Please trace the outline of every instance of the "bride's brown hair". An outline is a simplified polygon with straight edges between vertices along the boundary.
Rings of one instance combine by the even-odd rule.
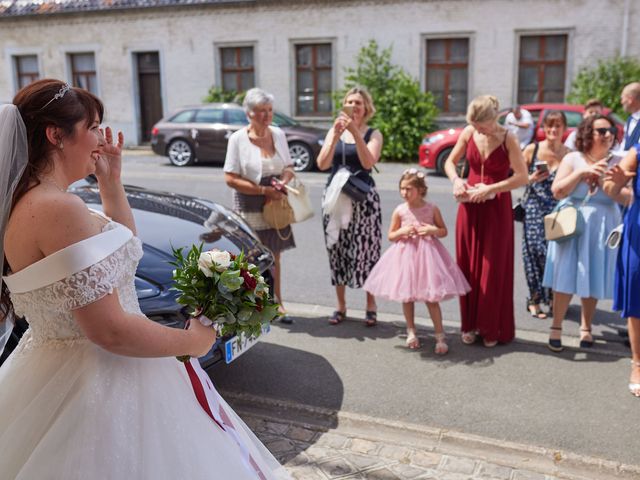
[[[32,188],[39,184],[39,178],[51,168],[51,154],[58,146],[51,143],[47,138],[46,129],[51,126],[56,127],[62,131],[63,136],[60,140],[74,137],[76,123],[84,121],[88,128],[98,116],[101,123],[105,111],[102,102],[94,95],[83,89],[72,87],[62,93],[67,87],[65,82],[52,79],[43,79],[34,82],[21,89],[13,99],[13,103],[18,109],[26,128],[28,148],[28,160],[23,174],[13,194],[12,207]],[[0,323],[13,310],[8,290],[3,281],[0,297]],[[2,274],[6,275],[8,271],[8,264],[5,260]]]

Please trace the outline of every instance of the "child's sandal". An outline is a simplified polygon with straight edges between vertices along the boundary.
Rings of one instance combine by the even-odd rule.
[[[376,325],[377,323],[377,312],[375,311],[366,311],[365,314],[365,323],[367,327],[372,327]]]
[[[409,331],[407,334],[406,344],[408,348],[413,349],[415,349],[420,348],[420,344],[419,340],[414,331]]]
[[[439,333],[435,334],[436,344],[435,343],[434,353],[437,355],[444,355],[448,353],[449,349],[448,345],[446,342],[446,338],[445,333]]]

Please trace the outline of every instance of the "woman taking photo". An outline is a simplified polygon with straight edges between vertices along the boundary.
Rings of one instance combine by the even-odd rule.
[[[337,308],[328,321],[332,324],[338,324],[346,318],[347,308],[344,287],[361,288],[380,256],[381,246],[381,219],[380,198],[375,188],[375,184],[370,171],[380,158],[383,142],[382,134],[376,129],[369,127],[367,123],[376,111],[370,95],[365,89],[354,87],[348,91],[343,100],[343,105],[350,114],[341,111],[327,135],[317,159],[317,165],[320,170],[331,169],[323,197],[324,198],[336,174],[343,166],[371,187],[364,201],[349,201],[343,193],[339,195],[349,204],[345,210],[347,214],[336,223],[336,215],[323,215],[323,224],[331,271],[331,280],[336,289],[337,301]],[[365,322],[366,326],[375,326],[377,319],[377,309],[374,296],[367,292]]]
[[[613,309],[621,312],[621,317],[628,317],[628,329],[632,355],[631,366],[631,374],[628,387],[631,394],[640,398],[640,295],[640,253],[638,249],[640,242],[640,200],[640,181],[638,181],[638,164],[640,160],[640,144],[636,144],[629,151],[618,166],[613,167],[606,175],[603,189],[607,194],[616,196],[633,178],[632,190],[635,200],[625,213],[623,230],[617,258],[614,291],[614,300]]]
[[[549,289],[542,286],[547,250],[547,243],[544,230],[544,216],[550,213],[558,202],[552,194],[551,188],[558,167],[562,159],[570,150],[562,142],[562,138],[567,126],[565,115],[559,111],[551,111],[545,117],[542,123],[546,138],[542,142],[531,144],[525,148],[523,154],[529,170],[529,183],[526,189],[523,204],[525,211],[525,217],[523,225],[522,251],[525,274],[529,290],[529,297],[527,301],[527,308],[531,316],[543,319],[547,318],[547,314],[541,310],[541,304],[551,307],[551,293]]]
[[[584,230],[580,235],[561,242],[549,241],[543,281],[543,286],[551,288],[553,292],[553,320],[548,345],[549,349],[555,352],[562,351],[562,324],[573,295],[579,295],[581,303],[580,348],[588,348],[593,346],[591,327],[598,300],[613,298],[613,290],[616,252],[606,247],[607,234],[621,222],[620,210],[615,202],[624,203],[628,198],[628,190],[608,194],[601,188],[605,172],[621,159],[610,154],[617,130],[612,119],[608,116],[596,115],[583,120],[579,126],[576,141],[577,151],[564,156],[551,188],[556,199],[560,200],[559,207],[565,203],[572,203],[580,212],[584,219]]]
[[[499,105],[495,96],[486,95],[475,98],[469,105],[467,112],[468,125],[463,131],[445,164],[445,172],[453,184],[453,196],[460,202],[456,224],[456,248],[457,262],[471,286],[470,293],[460,297],[462,341],[466,344],[474,343],[477,335],[481,336],[486,347],[493,347],[498,343],[509,343],[515,335],[515,325],[513,300],[514,254],[514,233],[511,194],[511,190],[527,183],[527,171],[517,138],[497,123]],[[470,169],[468,178],[466,182],[458,176],[456,166],[464,155],[468,161]]]
[[[285,313],[281,288],[281,251],[296,247],[290,225],[280,230],[273,228],[267,224],[262,213],[265,202],[281,200],[285,194],[282,189],[272,185],[272,178],[286,184],[294,177],[293,168],[285,135],[281,129],[272,126],[274,96],[258,88],[248,90],[242,105],[249,120],[249,125],[235,132],[229,139],[224,167],[225,181],[234,191],[234,208],[257,233],[262,243],[274,253],[274,287],[275,295],[280,304],[281,322],[291,324],[291,319]]]

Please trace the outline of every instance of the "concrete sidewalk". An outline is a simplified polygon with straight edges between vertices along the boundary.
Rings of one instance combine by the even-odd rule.
[[[225,393],[227,398],[261,440],[297,480],[356,479],[404,480],[415,479],[462,480],[591,480],[640,479],[640,467],[605,461],[600,459],[514,443],[494,440],[467,434],[378,419],[342,412],[332,412],[282,401],[276,401],[249,395]]]

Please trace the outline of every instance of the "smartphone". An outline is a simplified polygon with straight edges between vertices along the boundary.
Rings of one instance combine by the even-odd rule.
[[[351,105],[347,106],[343,106],[341,110],[348,116],[351,118],[353,114],[353,106]]]
[[[541,172],[548,172],[548,166],[547,162],[536,162],[534,165],[537,170]]]

